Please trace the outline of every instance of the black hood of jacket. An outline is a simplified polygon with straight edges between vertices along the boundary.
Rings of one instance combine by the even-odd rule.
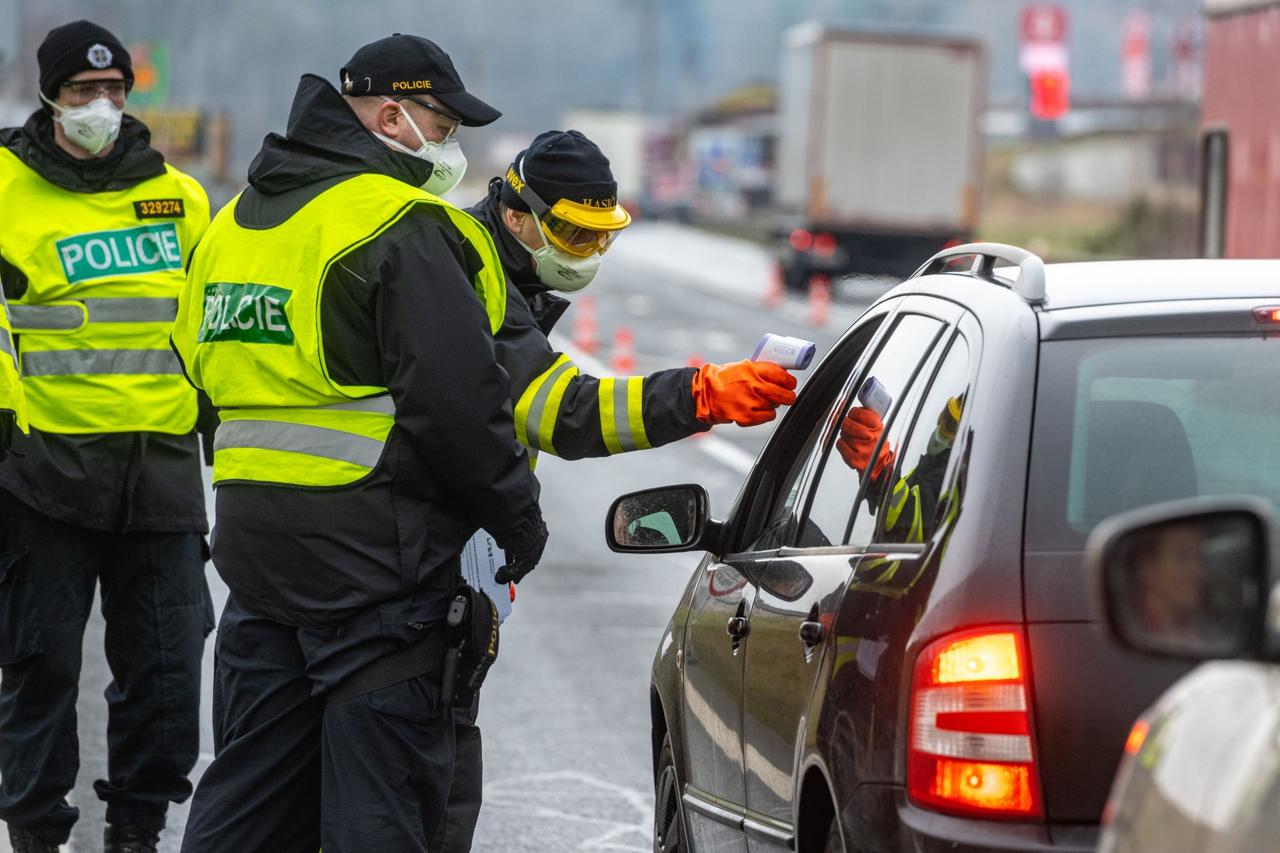
[[[32,114],[22,128],[0,129],[0,146],[8,148],[26,165],[50,183],[69,191],[87,193],[123,190],[166,172],[163,154],[150,146],[150,132],[143,123],[126,114],[123,118],[120,133],[110,154],[104,157],[79,160],[60,148],[55,141],[53,119],[48,110],[42,109]]]
[[[483,224],[492,236],[509,283],[515,286],[528,304],[536,322],[544,334],[548,334],[572,303],[556,294],[537,278],[532,253],[501,223],[500,202],[502,179],[496,177],[490,180],[487,197],[466,211]]]
[[[315,75],[302,75],[293,101],[285,135],[267,134],[261,149],[249,167],[248,181],[253,188],[264,195],[276,195],[317,183],[367,173],[384,174],[414,186],[424,184],[432,169],[431,164],[417,157],[392,150],[365,128],[344,98],[328,81]]]

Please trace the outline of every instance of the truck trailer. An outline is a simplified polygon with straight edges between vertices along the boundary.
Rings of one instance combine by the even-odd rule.
[[[947,245],[968,241],[979,217],[984,154],[981,120],[986,98],[986,63],[982,43],[972,39],[840,30],[806,22],[785,33],[779,78],[778,151],[775,193],[779,210],[778,233],[787,240],[779,260],[783,282],[791,289],[805,289],[815,281],[852,273],[907,275],[918,262]]]
[[[1280,0],[1206,0],[1201,148],[1201,253],[1208,257],[1257,258],[1280,256],[1280,114],[1275,101],[1280,68]]]

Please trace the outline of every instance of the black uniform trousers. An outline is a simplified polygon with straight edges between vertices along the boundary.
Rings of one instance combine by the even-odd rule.
[[[438,850],[442,853],[470,853],[483,797],[483,763],[481,731],[477,724],[479,697],[478,691],[471,708],[453,710],[453,719],[455,742],[455,765],[448,796],[446,820],[430,849],[434,853]]]
[[[204,638],[212,627],[212,610],[204,573],[204,543],[196,532],[102,532],[65,523],[35,511],[0,489],[0,819],[58,843],[65,842],[80,812],[64,799],[74,786],[79,766],[76,711],[84,631],[98,583],[106,626],[105,653],[113,678],[105,693],[108,704],[108,779],[95,781],[96,793],[107,803],[106,818],[111,823],[141,825],[157,831],[163,826],[168,802],[183,802],[192,792],[187,777],[198,757],[200,676]]]
[[[324,694],[350,675],[411,641],[424,627],[413,619],[412,601],[372,609],[329,629],[297,628],[251,613],[232,596],[222,613],[215,650],[214,701],[215,757],[196,790],[182,847],[183,853],[315,853],[321,846],[326,853],[384,850],[411,853],[438,849],[428,844],[442,826],[454,760],[453,718],[440,701],[438,674],[418,676],[326,706]]]

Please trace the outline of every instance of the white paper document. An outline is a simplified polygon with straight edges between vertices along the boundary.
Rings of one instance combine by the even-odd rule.
[[[485,530],[481,529],[467,542],[461,554],[461,567],[463,580],[475,589],[485,592],[494,602],[497,608],[500,623],[504,621],[512,611],[512,598],[509,585],[497,583],[494,577],[497,571],[505,562],[504,552],[497,545],[495,541]]]

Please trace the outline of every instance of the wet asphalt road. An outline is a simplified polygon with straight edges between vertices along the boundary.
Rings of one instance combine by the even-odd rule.
[[[763,445],[772,425],[748,430],[729,425],[715,428],[712,435],[641,453],[571,463],[543,456],[538,471],[551,538],[542,565],[520,588],[513,615],[503,628],[500,655],[483,692],[480,722],[485,734],[485,801],[474,849],[478,851],[651,851],[652,791],[649,743],[648,671],[658,639],[700,555],[685,554],[642,557],[611,554],[603,542],[603,517],[611,500],[626,491],[696,480],[710,491],[713,516],[722,517],[732,505],[748,466]],[[825,329],[808,326],[804,302],[791,298],[779,309],[765,311],[757,294],[698,288],[696,281],[658,279],[632,257],[608,261],[590,292],[598,304],[600,339],[605,342],[596,362],[570,349],[584,371],[608,374],[612,334],[624,324],[635,334],[636,374],[685,364],[694,353],[709,361],[731,361],[748,356],[764,330],[817,340],[821,357],[859,310],[858,304],[837,305]],[[101,850],[103,810],[91,786],[105,771],[105,702],[101,696],[110,678],[102,651],[102,619],[96,612],[87,633],[79,706],[82,768],[72,799],[83,812],[67,850]],[[202,757],[194,774],[200,774],[211,760],[208,687],[213,639],[206,646]],[[172,808],[160,849],[166,853],[178,850],[186,804]],[[208,575],[219,609],[227,592],[211,565]],[[573,309],[560,324],[566,339],[573,328]],[[7,837],[0,833],[0,853],[8,853]],[[872,287],[854,298],[876,295]]]

